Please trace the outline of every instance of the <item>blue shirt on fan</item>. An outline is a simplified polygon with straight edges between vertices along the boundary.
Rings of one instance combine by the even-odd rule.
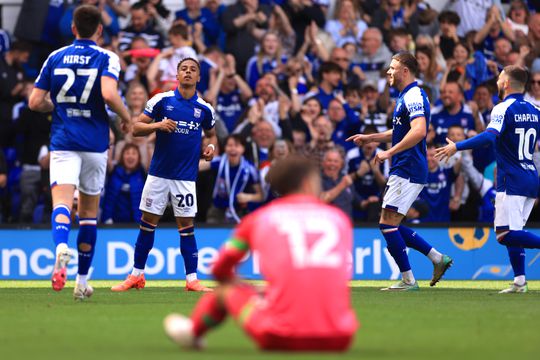
[[[177,125],[175,131],[171,133],[156,131],[156,137],[155,148],[149,170],[150,175],[166,179],[190,181],[195,181],[197,177],[202,135],[202,130],[211,130],[215,124],[215,115],[214,110],[211,106],[195,94],[192,98],[185,100],[176,88],[175,90],[158,94],[148,101],[144,114],[156,121],[161,121],[166,118],[175,121]]]
[[[418,117],[425,117],[426,130],[429,124],[430,112],[430,104],[426,94],[422,89],[418,87],[417,82],[413,82],[406,87],[399,95],[393,115],[392,124],[393,122],[392,145],[393,146],[402,141],[411,128],[411,122]],[[392,166],[390,170],[390,175],[396,175],[404,179],[408,179],[413,183],[426,184],[428,169],[426,155],[426,141],[425,137],[419,143],[412,147],[393,156],[392,159]]]
[[[504,192],[508,195],[515,195],[536,198],[538,194],[538,173],[533,161],[533,155],[539,129],[540,110],[530,103],[525,101],[522,94],[510,94],[504,100],[493,108],[491,115],[491,120],[486,131],[494,133],[497,137],[495,146],[496,150],[497,174],[497,192]]]
[[[419,198],[425,201],[429,207],[429,211],[426,217],[422,219],[422,221],[429,222],[445,222],[450,221],[450,214],[449,205],[451,189],[456,177],[453,168],[447,168],[439,167],[428,174],[427,184],[419,195]]]
[[[95,152],[105,152],[109,146],[109,121],[101,91],[101,76],[109,76],[118,81],[120,69],[120,64],[118,56],[112,52],[98,47],[92,40],[82,39],[74,41],[72,45],[61,48],[51,53],[45,62],[36,81],[35,86],[40,89],[49,91],[54,107],[51,130],[51,150],[61,150]]]
[[[437,144],[447,144],[446,140],[448,129],[452,126],[461,126],[464,130],[466,135],[469,130],[475,130],[475,123],[472,111],[468,105],[462,105],[461,109],[455,114],[451,114],[441,105],[434,108],[431,119],[432,124],[436,133],[434,141]]]

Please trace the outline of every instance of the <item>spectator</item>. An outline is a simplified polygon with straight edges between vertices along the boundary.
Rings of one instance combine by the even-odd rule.
[[[339,0],[336,5],[332,19],[331,19],[326,22],[325,29],[332,37],[337,46],[341,47],[346,43],[360,43],[363,32],[367,29],[367,25],[361,18],[357,2],[350,0]]]
[[[471,31],[474,30],[478,31],[484,25],[487,13],[493,6],[496,0],[471,1],[465,0],[453,0],[453,5],[452,10],[458,15],[461,20],[457,30],[460,37],[464,36]]]
[[[289,16],[290,22],[296,34],[296,44],[295,51],[299,50],[303,44],[307,41],[305,37],[306,31],[309,27],[321,28],[321,29],[325,27],[326,17],[323,7],[318,3],[322,0],[317,1],[309,0],[291,0],[284,2],[283,7],[284,12]]]
[[[377,149],[377,143],[372,142],[349,150],[346,155],[346,160],[348,171],[352,177],[357,194],[358,193],[360,200],[359,212],[355,211],[354,218],[359,220],[378,221],[379,217],[381,203],[381,190],[386,184],[386,178],[389,171],[389,164],[386,162],[382,164],[374,166],[372,161],[376,154],[383,150]],[[365,134],[372,134],[378,132],[374,126],[367,126],[363,132]]]
[[[460,17],[455,12],[451,11],[444,11],[439,14],[438,20],[440,25],[440,34],[438,37],[438,44],[444,58],[444,59],[448,59],[452,57],[454,53],[454,49],[455,45],[461,41],[461,40],[457,33],[457,28],[461,21]]]
[[[339,93],[339,89],[342,73],[342,68],[337,64],[333,62],[326,62],[321,65],[319,72],[319,85],[316,91],[310,92],[305,96],[308,97],[314,96],[318,99],[322,106],[324,111],[326,110],[331,100],[336,97]]]
[[[324,154],[322,164],[322,192],[320,196],[322,201],[333,205],[339,208],[347,214],[352,220],[353,205],[359,201],[359,198],[353,186],[353,180],[351,176],[347,174],[343,175],[342,171],[344,166],[344,160],[342,152],[336,149],[329,149]]]
[[[345,141],[347,138],[357,133],[360,127],[360,121],[358,117],[348,117],[344,106],[339,99],[332,99],[329,105],[327,113],[328,117],[332,124],[334,129],[332,135],[332,141],[347,150],[354,146],[354,143]]]
[[[283,10],[281,6],[277,5],[273,7],[273,10],[269,22],[269,30],[275,33],[278,37],[282,47],[282,51],[285,56],[290,57],[295,54],[296,38],[296,34],[291,24],[287,15]]]
[[[257,0],[241,0],[236,3],[228,6],[222,15],[221,20],[226,36],[226,42],[225,51],[235,55],[237,64],[237,73],[244,73],[248,60],[253,54],[257,42],[268,28],[268,21],[272,11],[270,6],[262,4]]]
[[[149,170],[150,163],[154,150],[156,134],[154,133],[147,136],[133,136],[131,131],[125,135],[123,140],[118,141],[115,146],[114,153],[114,163],[109,163],[109,171],[111,171],[113,166],[120,163],[122,159],[121,156],[124,146],[128,144],[132,144],[138,146],[140,161],[141,165],[145,170]],[[133,82],[129,84],[126,94],[126,101],[128,110],[134,122],[143,111],[148,98],[148,94],[145,88],[139,83]]]
[[[212,75],[211,85],[206,96],[207,101],[210,102],[223,121],[229,133],[233,133],[240,118],[241,114],[245,111],[247,102],[252,96],[252,91],[248,84],[236,73],[236,69],[234,56],[228,54],[226,57],[225,66],[216,69],[217,75]]]
[[[494,6],[488,11],[485,23],[474,36],[474,43],[482,49],[484,54],[487,59],[492,60],[496,60],[495,51],[495,44],[498,39],[505,38],[513,41],[515,40],[515,36],[510,26],[502,18],[502,16],[498,8]]]
[[[339,65],[342,71],[341,82],[342,86],[349,86],[360,87],[361,80],[360,76],[364,76],[359,67],[351,67],[351,59],[348,54],[346,50],[340,47],[335,47],[331,52],[330,57],[330,61],[335,63]]]
[[[4,153],[3,149],[0,146],[0,224],[4,222],[5,217],[6,219],[6,214],[4,213],[5,209],[5,204],[7,199],[5,190],[7,183],[7,179],[8,171]]]
[[[25,42],[16,41],[12,45],[9,51],[0,57],[0,148],[3,148],[14,145],[12,110],[13,106],[18,102],[24,100],[24,87],[23,76],[24,78],[23,65],[28,61],[31,49],[30,44]]]
[[[409,2],[402,0],[387,0],[381,2],[381,6],[377,7],[372,16],[370,26],[378,28],[387,33],[392,29],[403,28],[415,38],[418,33],[418,16],[416,12],[416,1]]]
[[[278,76],[278,80],[280,80],[284,74],[284,68],[288,58],[283,53],[281,43],[277,33],[268,30],[262,38],[260,48],[256,55],[251,57],[247,63],[245,79],[252,89],[254,89],[257,82],[264,73],[272,72]]]
[[[103,202],[103,208],[101,216],[102,222],[107,224],[118,223],[129,223],[138,222],[141,218],[141,212],[139,206],[146,177],[146,173],[142,166],[141,160],[141,156],[138,145],[128,143],[121,149],[120,160],[108,177]]]
[[[145,4],[145,6],[150,18],[150,22],[152,23],[152,27],[159,31],[162,36],[166,36],[166,35],[172,24],[172,20],[171,11],[164,5],[162,0],[142,0],[141,2]]]
[[[182,20],[193,29],[196,26],[202,26],[202,30],[204,37],[204,42],[206,46],[217,45],[220,32],[220,25],[213,13],[207,8],[203,8],[201,5],[201,0],[185,0],[185,8],[175,13],[176,20]]]
[[[496,193],[494,181],[484,177],[484,176],[473,164],[472,156],[468,152],[464,152],[461,159],[461,168],[473,190],[479,193],[481,199],[478,211],[478,221],[483,222],[491,222],[494,220],[495,210],[495,201]]]
[[[28,108],[27,100],[33,87],[33,82],[27,81],[24,86],[23,93],[26,97],[23,108],[16,120],[16,132],[18,140],[21,142],[21,148],[19,152],[19,160],[22,165],[22,171],[20,175],[20,202],[19,221],[25,223],[31,223],[33,219],[34,210],[43,192],[43,186],[41,172],[41,168],[38,162],[38,157],[41,147],[48,146],[51,123],[51,113],[40,113],[32,111]]]
[[[130,58],[131,64],[127,65],[124,75],[124,82],[127,83],[134,81],[142,84],[148,93],[150,89],[147,75],[149,67],[153,59],[159,52],[159,50],[149,48],[146,40],[142,37],[135,37],[132,42],[130,50],[125,51],[124,53],[126,57]]]
[[[526,100],[534,104],[535,106],[540,107],[540,69],[536,70],[538,71],[533,71],[531,75],[530,86],[530,88],[525,95],[525,100]]]
[[[381,31],[377,28],[370,27],[363,33],[361,43],[361,50],[358,56],[354,61],[355,65],[359,65],[362,71],[365,75],[365,79],[372,81],[377,83],[380,78],[382,72],[388,68],[392,55],[386,46],[383,42],[383,37]],[[360,76],[363,81],[364,77]]]
[[[512,0],[510,3],[510,7],[507,14],[506,23],[511,29],[515,35],[523,36],[527,36],[529,31],[528,22],[530,13],[525,1],[521,0]]]
[[[243,155],[245,148],[243,144],[243,140],[239,135],[233,134],[228,137],[225,143],[225,153],[219,157],[215,157],[210,164],[201,162],[200,166],[200,170],[210,167],[217,172],[216,180],[213,192],[213,206],[208,210],[207,219],[209,223],[239,222],[241,217],[247,213],[247,206],[249,202],[260,203],[263,199],[263,195],[259,179],[259,174],[255,167],[245,159]]]
[[[441,95],[442,105],[435,107],[431,114],[431,122],[436,132],[436,136],[434,140],[435,144],[445,144],[449,126],[458,125],[464,127],[466,134],[471,130],[476,130],[476,132],[482,132],[484,126],[480,114],[477,121],[470,107],[464,103],[463,92],[458,83],[454,82],[448,82],[442,88]]]
[[[432,104],[439,99],[440,93],[439,87],[443,76],[443,72],[436,60],[434,52],[432,48],[423,46],[425,47],[416,47],[416,57],[418,61],[419,69],[418,77],[421,81],[423,85],[430,89],[431,96],[430,100]]]
[[[294,153],[293,145],[290,141],[286,140],[276,140],[271,146],[269,150],[269,154],[268,161],[265,162],[260,170],[261,185],[264,196],[264,202],[267,203],[276,198],[278,196],[271,190],[270,186],[266,180],[266,176],[271,168],[277,162],[285,158]]]
[[[412,37],[406,29],[402,28],[397,28],[390,31],[388,37],[389,41],[388,42],[390,47],[390,51],[395,54],[399,52],[408,51],[413,48],[414,48],[414,44],[412,42]]]
[[[318,164],[320,168],[324,155],[329,150],[338,149],[344,156],[345,152],[343,148],[332,141],[331,138],[333,130],[332,125],[329,119],[322,115],[314,119],[313,124],[313,132],[311,135],[311,141],[303,147],[300,153],[304,156]]]
[[[463,188],[463,179],[460,173],[460,168],[461,164],[459,160],[452,168],[447,168],[440,166],[438,160],[434,158],[435,150],[435,144],[430,144],[427,149],[428,171],[428,177],[427,184],[419,195],[420,199],[426,202],[429,207],[429,211],[426,217],[422,220],[426,222],[450,222],[450,210],[454,211],[459,209],[461,201],[461,192]],[[455,182],[460,184],[459,191],[455,192],[453,198],[450,197],[452,186]]]
[[[163,49],[163,39],[161,34],[151,24],[150,17],[146,5],[142,2],[137,2],[131,6],[130,10],[131,18],[130,25],[119,33],[119,50],[124,51],[130,48],[132,42],[135,37],[143,37],[147,42],[149,47]]]
[[[148,70],[147,76],[151,93],[156,91],[161,92],[174,89],[178,86],[177,79],[177,66],[181,59],[188,58],[197,59],[197,54],[194,49],[190,46],[190,37],[188,27],[182,24],[178,24],[171,27],[168,33],[171,47],[165,49],[157,56],[153,60]]]
[[[206,49],[203,53],[199,55],[199,61],[201,69],[200,76],[201,77],[199,82],[197,85],[197,91],[201,94],[206,94],[210,86],[211,80],[211,73],[217,71],[222,67],[228,65],[224,63],[224,55],[220,48],[216,46],[211,46],[206,48]],[[234,55],[229,54],[229,62],[231,56],[235,64]],[[232,73],[236,73],[236,66]]]
[[[272,125],[267,121],[262,120],[256,123],[251,129],[251,133],[250,140],[246,144],[245,158],[254,165],[256,169],[260,169],[263,163],[268,160],[270,147],[275,142],[276,138]]]
[[[487,84],[480,84],[475,91],[473,100],[470,104],[471,107],[476,106],[483,118],[486,126],[488,125],[491,119],[491,112],[494,106],[493,99],[493,94],[490,88]],[[477,148],[472,150],[474,164],[475,168],[482,173],[483,173],[486,168],[495,161],[495,152],[494,143],[481,148]]]
[[[80,0],[66,9],[59,23],[60,33],[64,43],[71,43],[75,37],[72,31],[73,15],[75,8],[81,5],[92,5],[96,6],[100,9],[103,27],[103,33],[102,35],[105,39],[107,43],[110,43],[112,38],[118,35],[120,29],[117,15],[111,7],[103,1],[95,0]]]
[[[311,141],[311,135],[314,131],[313,123],[316,118],[321,115],[323,110],[320,102],[317,97],[313,96],[308,98],[304,101],[302,105],[301,110],[292,120],[292,124],[293,132],[299,132],[304,134],[304,141]],[[299,148],[299,143],[298,145],[294,140],[295,148]]]
[[[387,112],[387,107],[378,91],[376,83],[369,81],[363,83],[361,90],[361,115],[360,119],[362,124],[361,131],[364,131],[365,127],[370,125],[375,126],[378,133],[389,130],[389,120]]]

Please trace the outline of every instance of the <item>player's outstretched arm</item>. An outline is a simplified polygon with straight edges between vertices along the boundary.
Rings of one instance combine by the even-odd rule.
[[[372,142],[376,142],[380,143],[389,142],[392,140],[392,136],[393,130],[391,129],[381,133],[365,135],[363,134],[357,134],[350,137],[345,140],[348,141],[353,141],[357,146],[361,146]]]
[[[494,142],[498,134],[491,129],[489,129],[481,133],[466,140],[456,143],[453,142],[447,138],[448,145],[441,148],[436,149],[435,158],[441,161],[447,159],[453,155],[458,151],[474,149],[477,148],[482,147]]]
[[[131,122],[131,118],[129,113],[122,100],[118,92],[117,85],[117,80],[111,77],[107,76],[101,76],[101,89],[102,95],[104,100],[107,104],[121,119],[121,128],[124,133],[128,133],[130,129]]]
[[[49,96],[49,92],[40,88],[34,87],[30,95],[29,100],[29,108],[33,111],[46,113],[54,111],[54,105],[51,100]]]
[[[133,136],[146,136],[156,131],[161,131],[169,133],[174,132],[176,128],[177,124],[173,121],[167,118],[157,122],[153,122],[153,119],[146,115],[145,114],[141,114],[133,126]]]

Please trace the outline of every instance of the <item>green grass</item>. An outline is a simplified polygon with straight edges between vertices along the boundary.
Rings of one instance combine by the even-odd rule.
[[[125,293],[113,293],[108,290],[112,282],[92,282],[96,290],[93,298],[83,303],[73,301],[70,287],[57,294],[49,288],[49,282],[0,281],[0,359],[131,359],[211,359],[215,360],[242,359],[281,359],[289,357],[304,359],[501,359],[510,357],[516,359],[537,359],[540,345],[540,282],[529,282],[529,294],[498,295],[496,291],[508,286],[507,282],[444,281],[435,288],[429,288],[426,282],[421,282],[421,291],[414,293],[383,293],[378,289],[392,282],[363,281],[353,283],[353,305],[362,324],[351,351],[342,355],[259,353],[239,328],[231,320],[208,336],[208,349],[200,353],[181,351],[164,336],[161,323],[164,316],[171,312],[189,313],[200,295],[182,291],[176,282],[149,281],[145,290]]]

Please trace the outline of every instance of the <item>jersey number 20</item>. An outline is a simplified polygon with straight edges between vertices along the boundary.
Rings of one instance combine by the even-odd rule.
[[[71,68],[54,68],[54,75],[61,75],[66,76],[66,80],[62,86],[56,97],[57,103],[77,103],[77,96],[66,96],[67,92],[70,90],[74,83],[77,76],[82,76],[87,77],[87,80],[79,101],[80,104],[86,104],[88,100],[93,86],[98,74],[98,70],[94,68],[95,69],[77,69],[75,73]]]
[[[533,154],[531,150],[531,145],[536,144],[536,130],[533,128],[528,129],[525,133],[525,128],[515,128],[515,134],[519,135],[518,156],[520,161],[525,160],[523,159],[532,160],[533,158]]]
[[[342,257],[336,250],[339,240],[339,231],[335,225],[327,219],[319,219],[316,221],[311,220],[305,221],[286,220],[280,223],[280,232],[284,233],[287,237],[294,268],[335,268],[342,265]],[[315,239],[312,244],[308,244],[308,236]]]

